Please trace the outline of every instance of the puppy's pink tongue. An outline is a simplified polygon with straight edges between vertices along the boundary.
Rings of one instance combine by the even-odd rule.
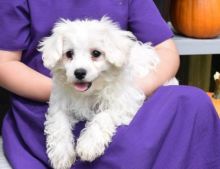
[[[82,92],[86,91],[87,90],[88,90],[91,85],[90,83],[86,82],[82,83],[84,82],[79,83],[81,82],[77,83],[74,83],[74,86],[75,90]]]

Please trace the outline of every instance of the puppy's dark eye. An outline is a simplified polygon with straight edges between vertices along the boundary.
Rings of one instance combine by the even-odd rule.
[[[74,51],[72,50],[70,50],[65,53],[65,54],[67,58],[72,59],[74,54]]]
[[[97,50],[93,50],[91,53],[92,57],[96,58],[100,57],[102,53],[101,52]]]

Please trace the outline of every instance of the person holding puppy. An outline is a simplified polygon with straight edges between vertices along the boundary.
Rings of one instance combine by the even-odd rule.
[[[72,168],[75,169],[128,169],[167,168],[171,169],[182,168],[218,168],[220,164],[220,122],[214,109],[209,99],[204,92],[194,87],[180,86],[173,86],[161,87],[165,82],[176,74],[179,66],[179,58],[178,53],[172,39],[173,34],[160,15],[152,0],[109,0],[79,1],[75,0],[71,1],[47,1],[16,0],[12,1],[0,1],[0,86],[5,88],[11,92],[11,107],[4,120],[2,132],[5,155],[13,169],[22,169],[26,168],[37,169],[43,169],[50,168],[50,164],[46,153],[44,130],[45,113],[48,107],[47,102],[50,95],[51,87],[50,71],[43,66],[41,55],[37,49],[40,40],[44,37],[49,35],[54,24],[61,18],[73,20],[78,19],[99,19],[106,15],[119,24],[122,29],[131,31],[141,42],[151,42],[158,54],[161,61],[156,70],[146,77],[142,79],[137,80],[138,85],[144,90],[148,99],[137,113],[130,125],[119,127],[110,145],[105,152],[103,156],[90,163],[78,160]],[[78,134],[83,127],[83,123],[79,123],[74,133]]]

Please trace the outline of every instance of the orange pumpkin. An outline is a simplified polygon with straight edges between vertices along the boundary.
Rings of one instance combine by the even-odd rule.
[[[170,15],[171,22],[176,31],[182,34],[190,37],[199,38],[212,38],[217,36],[220,35],[220,0],[171,0]]]

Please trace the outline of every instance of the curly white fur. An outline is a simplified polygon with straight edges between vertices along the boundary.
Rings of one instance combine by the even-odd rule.
[[[52,71],[53,77],[53,87],[50,99],[48,113],[47,111],[45,126],[45,133],[47,137],[47,153],[52,165],[56,169],[69,169],[75,160],[77,155],[83,160],[88,161],[92,161],[103,154],[106,148],[109,144],[119,125],[128,125],[142,104],[145,98],[144,93],[134,84],[135,78],[145,76],[150,72],[154,70],[159,62],[159,58],[150,44],[143,44],[137,41],[134,35],[130,32],[122,30],[114,23],[105,17],[100,20],[77,20],[75,21],[63,20],[57,24],[53,30],[53,35],[44,39],[40,45],[40,50],[43,54],[44,65]],[[81,132],[80,136],[76,142],[72,133],[72,130],[77,121],[87,120],[86,126]],[[84,78],[80,79],[75,76],[75,71],[80,68],[86,70],[86,74]],[[91,56],[94,51],[99,51],[100,56],[96,57]],[[174,78],[170,84],[178,84]]]

